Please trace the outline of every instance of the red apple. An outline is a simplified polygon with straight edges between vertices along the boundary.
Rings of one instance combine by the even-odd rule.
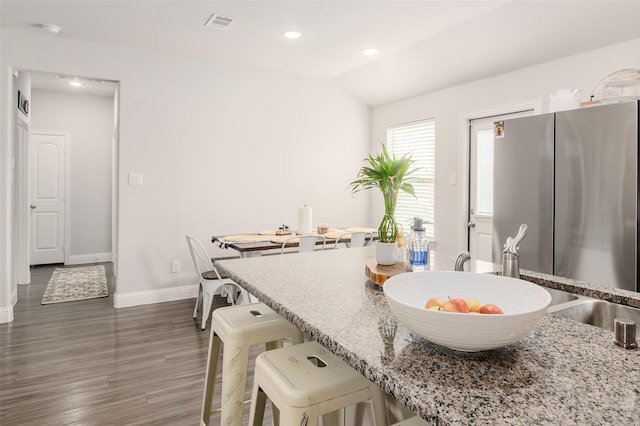
[[[503,314],[503,312],[498,306],[491,304],[486,304],[482,306],[481,306],[479,310],[480,314]]]
[[[448,312],[467,313],[469,312],[469,308],[465,300],[458,298],[453,298],[455,299],[450,299],[444,303],[442,307],[444,311]]]

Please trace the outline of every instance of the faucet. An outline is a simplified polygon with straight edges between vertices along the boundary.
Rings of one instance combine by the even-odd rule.
[[[456,258],[454,270],[457,271],[464,271],[464,263],[469,260],[470,260],[470,253],[467,251],[462,251]]]

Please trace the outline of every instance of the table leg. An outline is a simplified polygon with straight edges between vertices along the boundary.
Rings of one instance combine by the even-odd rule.
[[[258,257],[262,255],[262,252],[260,251],[252,251],[250,252],[241,252],[240,255],[242,258],[253,257]]]

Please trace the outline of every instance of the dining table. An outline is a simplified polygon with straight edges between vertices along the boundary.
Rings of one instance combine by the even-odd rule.
[[[237,252],[242,257],[251,257],[260,256],[266,253],[274,253],[281,250],[283,243],[292,237],[294,239],[286,244],[286,248],[290,249],[298,247],[298,243],[295,238],[302,235],[324,235],[325,241],[318,239],[315,246],[323,246],[334,249],[337,243],[349,245],[351,238],[351,233],[356,232],[370,232],[373,240],[377,239],[377,230],[373,228],[363,227],[347,227],[345,228],[329,228],[322,233],[315,232],[308,234],[299,234],[294,231],[284,234],[279,233],[277,230],[271,230],[233,235],[212,236],[211,240],[213,244],[223,249],[231,249]]]
[[[299,328],[309,338],[318,342],[382,389],[395,401],[432,424],[494,424],[520,425],[595,424],[639,425],[640,411],[640,353],[613,346],[611,332],[585,324],[547,314],[530,334],[518,342],[501,348],[478,352],[460,352],[437,345],[413,333],[393,315],[386,300],[382,286],[371,282],[365,274],[365,263],[376,255],[373,246],[301,253],[285,256],[270,256],[216,260],[215,266],[262,302]],[[430,270],[454,270],[455,256],[431,250],[429,256],[429,270],[411,273],[428,274]],[[524,278],[549,286],[568,285],[578,288],[582,284],[575,282],[567,283],[556,277],[532,273]],[[498,265],[472,260],[466,266],[474,273],[495,273]]]

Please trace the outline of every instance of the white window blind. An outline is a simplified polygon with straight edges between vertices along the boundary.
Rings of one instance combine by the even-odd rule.
[[[403,192],[399,193],[395,214],[396,221],[406,232],[410,231],[413,217],[420,217],[424,220],[426,236],[431,239],[435,239],[435,120],[426,120],[394,126],[387,129],[387,145],[390,151],[398,157],[409,153],[414,161],[413,166],[419,170],[412,175],[416,178],[412,183],[414,187],[416,198]]]

